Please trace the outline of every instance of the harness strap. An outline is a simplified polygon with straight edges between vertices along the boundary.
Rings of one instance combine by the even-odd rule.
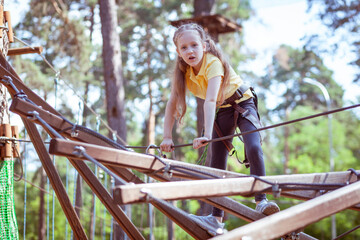
[[[250,111],[241,107],[237,104],[234,101],[231,105],[238,113],[237,115],[236,113],[234,117],[235,121],[235,125],[237,122],[239,114],[242,114],[240,115],[248,120],[258,129],[262,127],[260,122],[257,117],[253,115]],[[260,132],[259,133],[260,135]]]
[[[215,120],[214,123],[214,128],[216,132],[219,137],[223,137],[223,135],[219,127],[219,126]],[[226,147],[229,153],[231,150],[231,149],[235,148],[234,147],[231,142],[227,142],[226,140],[222,140],[222,141]]]
[[[237,89],[233,95],[225,100],[223,104],[224,105],[230,104],[233,109],[234,107],[234,127],[235,125],[236,127],[239,116],[243,117],[249,121],[258,129],[262,127],[260,122],[259,120],[259,116],[258,114],[258,118],[249,111],[249,110],[239,106],[235,101],[242,98],[244,93],[249,89],[253,92],[255,91],[254,90],[245,85],[243,85],[238,89]],[[214,121],[214,129],[219,137],[223,137],[223,135],[216,121]],[[229,153],[234,147],[231,142],[227,142],[224,140],[222,140]],[[245,158],[243,162],[242,162],[238,159],[239,162],[245,164],[245,165],[247,169],[250,165],[250,164],[246,156],[246,152],[244,149],[245,157]],[[262,143],[262,138],[260,133],[259,131],[260,136],[260,140]],[[231,155],[235,153],[235,148],[233,152]],[[256,97],[255,93],[253,93],[255,98],[257,98]],[[256,107],[257,109],[257,105],[256,103]]]

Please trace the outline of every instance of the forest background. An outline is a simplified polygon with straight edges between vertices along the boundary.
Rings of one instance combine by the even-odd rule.
[[[92,1],[54,1],[30,0],[26,9],[21,14],[19,23],[14,28],[15,36],[24,42],[16,41],[10,47],[23,47],[24,43],[44,46],[43,58],[38,55],[27,55],[8,58],[23,81],[66,117],[76,123],[86,126],[129,146],[146,146],[160,143],[162,139],[162,129],[165,105],[170,91],[171,72],[176,54],[171,40],[174,27],[170,26],[169,21],[193,17],[203,12],[220,14],[244,27],[256,17],[252,1],[219,0],[213,1],[142,0]],[[266,126],[326,111],[326,102],[320,89],[303,81],[304,78],[310,78],[324,84],[331,98],[331,108],[334,109],[360,102],[360,95],[344,88],[345,84],[334,77],[334,71],[325,64],[333,56],[337,56],[354,68],[353,83],[357,87],[360,82],[359,5],[358,1],[316,1],[308,0],[308,8],[323,25],[324,31],[302,35],[302,47],[295,47],[285,44],[278,47],[261,71],[254,71],[253,66],[265,55],[243,44],[248,35],[256,35],[257,29],[249,29],[220,36],[219,43],[234,67],[246,82],[254,86],[259,95],[259,104],[262,123]],[[328,118],[324,117],[314,119],[265,131],[263,146],[265,156],[267,175],[328,172],[330,153],[329,147]],[[15,182],[15,202],[20,235],[27,239],[66,239],[71,237],[71,230],[47,180],[37,156],[29,143],[22,143],[22,153],[26,180],[32,183]],[[91,239],[111,239],[114,227],[109,215],[65,159],[56,156],[56,166],[79,213],[83,225]],[[345,171],[350,168],[359,169],[360,144],[359,109],[332,115],[333,154],[335,171]],[[145,236],[156,239],[191,239],[180,227],[173,227],[161,213],[155,210],[149,219],[147,204],[127,206],[127,212]],[[197,100],[189,95],[188,100],[190,105],[184,123],[174,129],[175,144],[189,143],[198,135]],[[359,213],[347,210],[336,215],[337,233],[342,233],[360,224]],[[306,233],[320,239],[331,239],[330,217],[304,228]],[[106,28],[115,29],[120,51],[117,60],[107,62],[107,44],[112,40],[105,37]],[[176,149],[171,158],[197,164],[201,153],[190,148]],[[104,2],[110,3],[117,13],[117,20],[113,26],[104,26],[102,18]],[[193,213],[199,212],[200,204],[195,199],[173,203],[184,210]],[[236,157],[229,157],[228,170],[249,174],[248,170],[237,161]],[[226,228],[230,230],[247,223],[230,215],[226,215]],[[93,169],[109,191],[114,184],[109,176],[95,168]],[[269,197],[277,202],[283,210],[300,201]],[[243,147],[240,140],[235,139],[234,144],[241,160]],[[252,199],[240,197],[233,198],[254,208]],[[108,76],[113,66],[120,74],[114,79]],[[109,90],[110,84],[118,84],[120,91],[115,93]],[[360,232],[356,231],[346,239],[359,239]],[[119,116],[111,115],[111,106],[119,110]],[[340,55],[344,45],[349,52]],[[22,130],[21,139],[27,139],[26,133]],[[257,42],[267,42],[267,38],[261,37]],[[20,172],[20,167],[17,163],[14,172]],[[155,224],[149,229],[150,220]],[[44,133],[44,142],[48,137]],[[145,176],[137,174],[145,180]]]

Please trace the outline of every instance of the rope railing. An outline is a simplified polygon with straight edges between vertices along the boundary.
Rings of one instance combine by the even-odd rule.
[[[266,130],[274,128],[291,124],[311,119],[331,114],[355,108],[360,107],[360,104],[356,104],[350,106],[339,108],[332,110],[300,118],[275,124],[249,131],[226,136],[212,139],[208,141],[205,141],[208,143],[221,141],[233,138],[234,137],[241,136],[252,133]],[[191,143],[186,143],[188,144],[184,144],[174,145],[173,148],[178,148],[190,146],[194,145]],[[149,148],[149,146],[125,146],[126,148],[141,149]],[[159,146],[153,145],[154,146],[150,146],[150,148],[160,148]]]

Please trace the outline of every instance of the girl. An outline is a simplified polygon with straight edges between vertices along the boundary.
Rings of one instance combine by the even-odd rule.
[[[165,113],[163,141],[160,146],[161,151],[173,152],[172,130],[176,117],[181,121],[186,111],[185,93],[187,89],[197,97],[204,99],[204,135],[193,140],[194,150],[207,145],[210,139],[233,134],[237,126],[243,132],[254,130],[260,124],[256,107],[254,103],[252,91],[244,85],[242,79],[236,74],[214,42],[205,32],[202,27],[193,23],[180,26],[175,33],[173,39],[178,56],[174,73],[170,98],[167,103]],[[257,131],[243,136],[246,155],[250,163],[250,171],[251,175],[265,176],[265,169],[261,144],[261,137]],[[232,140],[212,142],[211,167],[226,170],[228,152],[230,148]],[[267,201],[265,194],[255,194],[256,210],[268,215],[279,211],[278,205]],[[201,220],[222,228],[223,211],[214,207],[212,215],[206,216],[196,216]]]

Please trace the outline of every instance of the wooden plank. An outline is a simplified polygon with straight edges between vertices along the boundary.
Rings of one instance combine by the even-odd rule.
[[[317,221],[348,208],[356,204],[360,203],[360,181],[355,182],[346,186],[323,195],[274,214],[257,221],[231,231],[221,236],[218,236],[212,239],[220,240],[243,239],[255,239],[259,240],[264,239],[274,239],[282,236],[287,233],[304,227]]]
[[[114,199],[121,204],[125,204],[142,202],[146,200],[146,195],[142,191],[150,192],[152,196],[162,199],[167,200],[194,199],[209,197],[231,196],[236,195],[249,196],[256,192],[258,192],[268,188],[271,185],[258,181],[254,185],[254,179],[249,177],[244,178],[232,178],[222,179],[202,180],[198,180],[175,182],[154,183],[133,185],[117,186],[114,190]]]
[[[5,22],[7,22],[8,32],[7,32],[10,44],[11,43],[15,42],[14,41],[14,36],[11,22],[11,18],[10,11],[4,11],[4,14]]]
[[[142,191],[146,188],[146,192],[150,192],[154,197],[166,200],[171,200],[195,198],[213,197],[239,195],[246,196],[251,196],[258,192],[264,192],[272,194],[272,184],[266,183],[249,176],[247,177],[222,179],[202,180],[176,182],[156,183],[132,185],[118,186],[114,189],[114,198],[122,204],[135,203],[143,201],[146,196]],[[332,175],[331,179],[343,179],[343,182],[336,182],[346,184],[351,172],[346,172],[336,173],[338,172],[329,174],[325,173],[321,174],[305,174],[285,175],[261,177],[261,179],[271,183],[306,183],[311,182],[314,177],[324,178],[325,176]],[[352,176],[349,183],[356,181],[356,176]],[[282,189],[281,192],[294,191],[290,190]]]
[[[59,139],[51,139],[49,150],[52,154],[63,156],[69,156],[73,158],[86,160],[82,157],[78,157],[73,154],[74,148],[77,146],[81,146],[85,148],[87,153],[88,154],[103,164],[125,167],[129,167],[133,169],[151,172],[163,169],[165,167],[163,163],[170,165],[170,166],[175,165],[184,169],[200,171],[206,174],[207,173],[220,177],[234,177],[243,176],[245,175],[236,173],[193,164],[162,158],[160,161],[154,158],[154,156],[133,152],[110,148],[89,144]],[[175,176],[181,176],[186,179],[187,175],[174,169],[171,173]]]
[[[14,48],[10,48],[8,51],[8,56],[12,56],[26,54],[34,53],[41,54],[43,50],[44,49],[40,46],[36,46],[38,47],[28,47]]]
[[[56,170],[55,166],[54,166],[40,135],[34,123],[33,123],[26,119],[22,118],[22,119],[37,153],[44,168],[51,184],[55,192],[63,211],[67,218],[77,240],[78,239],[88,239],[77,215],[68,196],[65,188],[62,183],[61,179]]]

